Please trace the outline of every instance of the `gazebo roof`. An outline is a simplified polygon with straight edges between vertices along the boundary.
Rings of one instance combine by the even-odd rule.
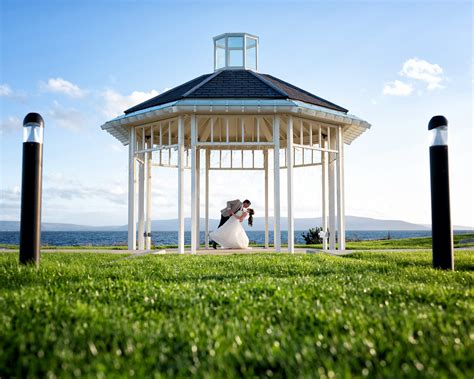
[[[296,100],[344,113],[348,113],[348,110],[282,80],[267,74],[258,73],[251,70],[239,69],[224,69],[213,73],[200,76],[146,101],[126,110],[124,113],[127,114],[175,101],[187,99],[267,99],[271,100],[275,99]]]
[[[271,117],[278,115],[282,117],[294,116],[307,123],[306,128],[315,123],[329,127],[344,126],[343,142],[349,145],[370,127],[369,123],[351,114],[344,108],[276,77],[258,71],[259,37],[245,33],[225,33],[214,38],[214,72],[202,75],[124,111],[125,113],[104,123],[101,127],[125,145],[130,143],[130,131],[136,128],[152,128],[168,120],[168,127],[174,119],[174,134],[177,130],[179,117],[183,117],[183,122],[191,123],[190,115],[204,117],[212,123],[216,122],[222,125],[224,117],[230,123],[242,122],[272,123]],[[208,128],[197,120],[197,133],[204,133],[204,141],[212,140],[208,132],[212,127]],[[191,128],[184,127],[184,139],[190,142]],[[272,141],[271,131],[265,137],[267,143]]]

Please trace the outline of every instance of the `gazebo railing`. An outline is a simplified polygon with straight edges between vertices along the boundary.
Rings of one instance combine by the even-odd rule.
[[[273,138],[273,115],[251,115],[247,116],[231,115],[196,115],[197,132],[195,144],[197,151],[204,150],[219,151],[218,164],[211,165],[210,170],[264,170],[263,163],[255,166],[255,155],[267,150],[276,148]],[[145,154],[151,153],[152,166],[161,167],[178,168],[178,116],[169,119],[134,127],[135,145],[134,153],[138,161],[143,163]],[[293,116],[293,167],[300,167],[321,166],[321,152],[330,153],[335,157],[338,153],[337,145],[332,137],[336,135],[338,125],[324,124]],[[285,155],[280,161],[280,168],[287,169],[287,141],[286,128],[281,124],[280,131],[280,154]],[[183,165],[186,170],[191,168],[189,154],[191,147],[190,138],[183,137],[186,157]],[[245,152],[252,152],[252,164],[243,164]],[[223,151],[231,155],[230,164],[222,161]],[[241,164],[235,164],[234,154],[240,152]],[[190,127],[190,123],[187,119],[185,126]],[[286,121],[282,116],[282,121]]]

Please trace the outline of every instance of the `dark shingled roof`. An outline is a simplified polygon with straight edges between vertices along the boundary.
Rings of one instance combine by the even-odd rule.
[[[198,77],[183,84],[165,92],[159,95],[137,105],[129,109],[124,112],[126,114],[152,107],[181,99],[186,92],[193,88],[201,82],[207,79],[207,78],[213,74],[206,74]]]
[[[252,71],[240,70],[222,70],[208,81],[187,96],[189,98],[250,98],[254,99],[258,98],[273,99],[277,99],[282,97],[281,93],[264,82],[256,75],[252,75]]]
[[[126,114],[171,102],[183,99],[288,99],[297,100],[331,109],[347,113],[348,110],[270,75],[257,73],[249,70],[224,70],[218,71],[212,74],[206,74],[194,79],[135,106],[125,111]]]
[[[349,111],[335,104],[297,87],[280,79],[279,79],[268,74],[261,74],[263,77],[283,91],[287,94],[289,99],[299,100],[308,103],[332,109],[346,113]]]

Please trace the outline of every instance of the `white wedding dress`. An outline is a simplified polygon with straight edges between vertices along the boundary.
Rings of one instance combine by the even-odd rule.
[[[245,231],[242,226],[241,222],[235,217],[231,216],[221,227],[214,231],[209,234],[210,238],[217,243],[223,248],[228,249],[249,249],[249,239]],[[239,217],[243,214],[242,210],[234,214]]]

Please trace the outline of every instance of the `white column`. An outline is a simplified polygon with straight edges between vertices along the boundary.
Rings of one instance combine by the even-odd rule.
[[[293,146],[293,120],[291,115],[289,115],[287,123],[287,190],[288,212],[288,253],[294,253],[294,225],[293,202],[293,167],[294,163]]]
[[[204,151],[206,152],[205,171],[205,248],[208,249],[209,247],[209,238],[208,233],[209,235],[209,180],[210,158],[210,154],[211,152],[208,148]]]
[[[278,115],[275,115],[273,121],[273,129],[274,151],[274,247],[276,252],[281,252],[281,244],[280,221],[280,156],[279,152],[280,146],[280,119]]]
[[[196,116],[193,114],[191,117],[191,254],[196,254],[197,244],[196,245],[197,237],[196,239],[197,224],[197,190],[196,167],[197,167],[196,160],[196,141],[197,133]]]
[[[322,176],[322,181],[321,179],[322,185],[322,228],[324,233],[327,233],[328,228],[327,211],[327,176],[328,178],[327,153],[323,151],[321,153],[321,158],[322,166],[321,164]],[[326,234],[323,238],[323,250],[327,250],[328,246],[327,242],[328,242]],[[320,144],[323,149],[327,147],[325,142],[323,139]]]
[[[131,126],[129,136],[129,169],[128,208],[128,250],[136,250],[136,231],[135,208],[135,185],[136,181],[135,164],[135,150],[136,138],[135,129]]]
[[[139,163],[138,193],[138,250],[144,250],[145,246],[144,244],[145,238],[144,239],[145,223],[145,167],[144,161]],[[140,154],[143,156],[145,154]]]
[[[140,154],[141,161],[138,165],[138,237],[138,250],[144,250],[145,246],[145,240],[144,236],[145,226],[145,154]],[[143,135],[139,144],[140,150],[144,150],[145,148],[144,140]],[[144,129],[142,129],[142,133],[146,133]]]
[[[265,248],[269,248],[269,203],[268,199],[269,191],[269,181],[268,158],[268,151],[266,148],[264,151],[263,149],[264,167],[264,185],[265,189],[264,192],[265,199],[264,197],[265,217]]]
[[[337,202],[338,240],[338,244],[339,250],[345,250],[345,216],[344,181],[344,133],[343,126],[339,126],[337,134],[337,147],[338,151],[337,164]]]
[[[201,206],[200,197],[200,173],[201,151],[200,149],[196,149],[196,221],[196,245],[198,249],[200,246],[200,204]],[[198,125],[197,128],[198,130]]]
[[[179,116],[178,125],[178,191],[178,253],[184,254],[184,166],[185,162],[184,151],[184,120],[183,116]]]
[[[336,229],[336,220],[335,191],[335,165],[334,161],[335,157],[335,153],[329,153],[328,172],[328,185],[329,189],[328,193],[329,203],[329,234],[330,232],[329,241],[329,249],[334,250],[336,241],[335,237]],[[334,132],[329,138],[329,149],[335,149],[334,136]]]
[[[152,214],[152,151],[146,153],[147,157],[146,164],[146,170],[147,178],[146,182],[147,186],[146,191],[146,233],[145,246],[146,250],[151,250],[151,236]],[[150,140],[147,148],[152,148]]]

